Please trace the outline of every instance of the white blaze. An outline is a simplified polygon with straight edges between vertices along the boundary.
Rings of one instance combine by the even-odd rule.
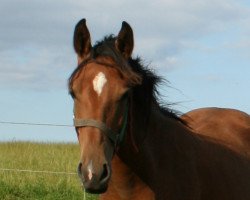
[[[91,180],[93,176],[93,167],[92,160],[91,160],[87,167],[88,173],[88,179]]]
[[[88,179],[91,180],[93,176],[93,174],[91,170],[89,168],[88,171]]]
[[[103,72],[99,72],[96,76],[93,81],[93,87],[96,92],[97,92],[97,93],[99,97],[102,92],[102,90],[104,86],[107,81],[107,80],[104,73]]]

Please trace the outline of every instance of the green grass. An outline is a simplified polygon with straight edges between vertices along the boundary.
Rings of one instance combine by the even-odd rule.
[[[79,180],[76,174],[60,174],[38,173],[27,172],[9,171],[4,171],[0,170],[0,199],[3,200],[67,200],[84,200],[84,193]],[[75,173],[79,158],[79,149],[78,145],[70,143],[61,144],[49,143],[14,142],[5,142],[0,144],[0,169],[16,169],[25,170],[46,171]],[[96,200],[96,196],[86,194],[86,200]]]

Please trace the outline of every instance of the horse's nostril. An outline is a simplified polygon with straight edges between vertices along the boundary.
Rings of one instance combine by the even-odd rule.
[[[103,179],[108,175],[107,166],[105,163],[103,166],[103,172],[100,178],[101,181]]]
[[[78,175],[81,179],[82,178],[82,174],[81,170],[82,164],[81,161],[78,165],[77,170]]]
[[[101,182],[105,182],[109,179],[110,175],[110,169],[108,165],[106,164],[104,164],[103,167],[103,171],[101,176],[100,179]]]

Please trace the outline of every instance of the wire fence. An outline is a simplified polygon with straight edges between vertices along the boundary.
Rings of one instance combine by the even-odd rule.
[[[17,125],[34,126],[45,126],[62,127],[73,127],[73,125],[64,124],[46,123],[38,123],[24,122],[6,121],[0,121],[0,124],[13,125]],[[74,172],[68,172],[50,171],[35,170],[25,169],[18,169],[4,168],[0,168],[0,171],[5,172],[3,171],[16,172],[36,173],[53,174],[60,174],[71,175],[75,175],[78,173]]]
[[[0,121],[0,124],[15,125],[19,125],[34,126],[46,126],[61,127],[73,127],[73,125],[62,124],[46,123],[38,123],[22,122],[6,121]]]
[[[74,172],[67,172],[51,171],[43,171],[37,170],[21,169],[15,169],[11,168],[13,169],[7,168],[0,168],[0,171],[5,172],[3,171],[16,172],[21,172],[32,173],[36,173],[51,174],[58,174],[62,175],[60,174],[69,175],[75,175],[78,173]]]
[[[62,175],[62,174],[67,175],[77,175],[77,173],[75,172],[71,172],[53,171],[44,171],[40,170],[22,169],[4,168],[0,168],[0,171],[3,172],[10,172],[35,173],[49,174],[53,174]],[[0,121],[0,124],[13,125],[17,125],[34,126],[39,126],[56,127],[74,127],[73,125],[65,124],[46,123],[38,123],[24,122],[6,121]],[[83,200],[86,200],[86,192],[84,188],[83,196]]]

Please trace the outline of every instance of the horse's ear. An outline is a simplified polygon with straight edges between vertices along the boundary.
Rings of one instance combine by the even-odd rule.
[[[115,42],[116,49],[120,52],[121,52],[125,59],[127,59],[131,56],[133,49],[134,44],[133,33],[132,29],[128,23],[124,21],[122,24],[121,30],[120,31]]]
[[[91,40],[89,31],[86,25],[86,21],[87,20],[83,19],[79,21],[75,27],[74,36],[73,42],[75,51],[76,52],[78,56],[78,60],[83,60],[90,56],[91,48],[92,48],[91,44]]]

